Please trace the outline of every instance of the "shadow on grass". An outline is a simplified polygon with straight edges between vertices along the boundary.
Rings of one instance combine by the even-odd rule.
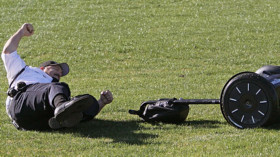
[[[82,137],[93,138],[108,138],[113,140],[113,142],[119,143],[117,142],[123,143],[139,145],[147,144],[146,139],[155,138],[159,137],[157,135],[151,134],[141,133],[141,128],[139,125],[140,121],[118,121],[102,120],[96,119],[91,121],[82,123],[76,127],[75,128],[67,129],[60,130],[59,132],[64,133],[73,133],[77,135]]]
[[[183,123],[186,125],[187,125],[191,126],[195,128],[208,128],[206,129],[212,128],[216,128],[220,127],[217,125],[222,124],[222,122],[214,120],[194,120],[192,121],[187,121]]]
[[[264,129],[273,130],[280,130],[280,122],[276,122],[274,123],[263,127]]]
[[[192,121],[185,121],[181,123],[163,123],[159,122],[161,123],[153,122],[149,124],[151,124],[157,126],[161,125],[170,124],[181,126],[190,126],[194,128],[207,128],[207,129],[212,128],[216,128],[220,127],[216,125],[221,124],[222,124],[222,123],[218,121],[208,120],[196,120]]]
[[[140,126],[141,123],[147,123],[143,121],[118,121],[104,120],[96,119],[91,121],[82,123],[76,127],[59,130],[60,133],[72,133],[78,136],[89,138],[107,138],[112,139],[112,142],[117,143],[125,143],[133,145],[139,145],[148,144],[147,139],[151,139],[159,137],[157,136],[159,135],[143,133],[144,132],[140,130],[146,129]],[[182,123],[177,124],[173,124],[175,127],[176,125],[183,126],[190,126],[198,129],[203,128],[207,129],[212,128],[219,128],[218,124],[222,123],[218,121],[208,120],[195,120],[193,121],[186,121]],[[167,125],[164,123],[151,123],[149,124],[156,125],[162,125],[160,126]],[[167,129],[171,127],[166,128]]]

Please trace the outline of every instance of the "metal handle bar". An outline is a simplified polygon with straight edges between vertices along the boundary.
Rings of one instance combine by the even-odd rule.
[[[173,103],[178,104],[220,104],[220,99],[184,99],[180,98],[179,100],[174,100]]]

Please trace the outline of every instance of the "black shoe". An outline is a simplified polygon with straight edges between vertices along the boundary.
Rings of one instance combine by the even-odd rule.
[[[73,113],[72,115],[67,118],[65,118],[65,120],[60,122],[54,117],[50,118],[48,122],[48,123],[50,127],[50,128],[54,129],[58,129],[68,127],[73,127],[78,124],[80,123],[80,122],[83,118],[83,114],[80,112],[76,112],[78,113]]]
[[[49,121],[49,126],[54,129],[57,129],[56,124],[57,123],[61,125],[57,128],[66,127],[70,127],[74,126],[79,123],[82,118],[80,115],[94,103],[95,99],[94,100],[93,96],[86,94],[87,95],[82,95],[74,97],[74,98],[69,101],[64,102],[64,103],[55,109],[54,113],[54,117],[52,117]]]

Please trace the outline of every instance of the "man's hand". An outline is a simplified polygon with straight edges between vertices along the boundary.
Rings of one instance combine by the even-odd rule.
[[[107,104],[111,103],[113,100],[113,94],[108,90],[104,91],[102,91],[100,95],[100,99],[98,100],[99,106],[99,111]]]
[[[29,36],[33,35],[34,31],[34,29],[32,25],[33,24],[26,23],[24,24],[23,24],[19,31],[21,31],[22,35],[25,36]]]
[[[113,101],[113,97],[112,93],[108,90],[106,91],[102,91],[100,95],[100,99],[104,105],[111,103]]]

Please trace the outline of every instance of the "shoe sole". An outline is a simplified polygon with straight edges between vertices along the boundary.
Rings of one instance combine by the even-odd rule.
[[[69,117],[64,120],[65,121],[60,122],[54,117],[50,118],[48,122],[48,123],[50,127],[50,128],[54,129],[58,129],[66,127],[73,127],[79,123],[82,119],[83,118],[83,114],[80,112],[78,113],[74,113],[69,116]]]
[[[90,95],[84,95],[82,96],[78,96],[80,97],[75,98],[67,104],[64,105],[64,108],[58,108],[58,110],[55,110],[55,115],[54,117],[57,121],[61,122],[63,121],[73,113],[82,112],[89,108],[94,102],[94,98]]]

